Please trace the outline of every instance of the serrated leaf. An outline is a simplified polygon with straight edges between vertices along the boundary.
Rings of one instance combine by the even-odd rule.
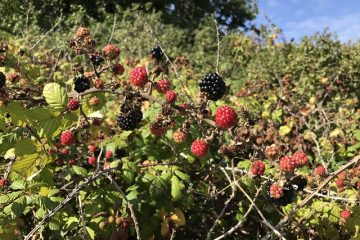
[[[66,106],[68,99],[68,98],[67,94],[65,90],[60,84],[56,83],[49,83],[44,86],[43,91],[43,95],[47,103],[56,110],[64,110]]]
[[[19,197],[13,204],[12,203],[11,209],[14,215],[18,217],[21,216],[26,207],[26,200],[24,196]]]
[[[11,169],[11,172],[15,172],[20,175],[29,179],[34,177],[37,173],[39,173],[40,169],[47,164],[50,160],[46,155],[35,153],[36,154],[26,155],[22,156],[16,159]]]
[[[81,176],[85,176],[84,177],[88,175],[88,173],[86,169],[82,167],[74,165],[75,166],[72,166],[73,171],[77,174]]]
[[[21,180],[15,180],[15,182],[14,180],[10,186],[11,189],[16,190],[20,190],[25,189],[26,185],[25,181]]]
[[[187,182],[191,181],[190,180],[190,179],[189,175],[186,174],[178,170],[175,170],[174,173],[181,179]]]
[[[179,200],[181,196],[181,192],[184,187],[184,186],[174,174],[173,177],[171,179],[171,195],[174,199],[175,200]]]
[[[22,139],[16,143],[15,148],[15,153],[17,157],[22,156],[28,154],[32,154],[36,152],[36,147],[35,142],[30,139]]]

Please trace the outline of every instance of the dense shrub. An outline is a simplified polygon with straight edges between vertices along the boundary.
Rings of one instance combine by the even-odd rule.
[[[359,223],[358,191],[359,185],[360,112],[359,107],[359,44],[345,45],[326,33],[304,38],[300,43],[282,41],[276,29],[264,29],[257,34],[232,31],[220,34],[221,46],[219,53],[214,21],[207,18],[189,39],[185,30],[162,24],[160,13],[137,17],[132,8],[122,14],[114,24],[114,18],[106,15],[104,23],[89,22],[89,28],[73,28],[75,16],[70,17],[53,31],[41,34],[37,27],[29,26],[21,37],[3,33],[0,48],[1,74],[0,79],[0,154],[1,158],[0,239],[20,239],[24,236],[35,239],[169,239],[172,235],[176,239],[269,239],[270,235],[292,239],[356,239]],[[221,81],[227,86],[226,95],[220,94],[213,98],[207,88],[224,86]],[[220,76],[213,74],[204,81],[204,77],[217,71]]]

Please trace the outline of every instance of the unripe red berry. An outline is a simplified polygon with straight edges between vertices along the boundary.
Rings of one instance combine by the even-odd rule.
[[[184,143],[186,141],[187,135],[186,133],[181,130],[179,130],[173,133],[173,138],[174,142],[178,143],[181,144],[179,143]]]
[[[0,187],[4,187],[8,185],[8,183],[9,183],[7,179],[3,178],[1,178],[0,181]]]
[[[167,129],[165,126],[160,126],[162,125],[158,124],[154,123],[156,124],[152,124],[150,128],[151,133],[157,137],[159,137],[166,133]]]
[[[94,166],[95,166],[97,161],[96,157],[92,156],[93,157],[89,157],[88,160],[88,164]]]
[[[13,82],[18,81],[20,78],[20,74],[17,72],[9,72],[6,77],[8,81]]]
[[[92,106],[96,106],[100,103],[100,99],[96,96],[94,96],[89,100],[89,104]]]
[[[80,105],[79,101],[75,99],[70,99],[67,104],[67,108],[71,111],[74,111],[78,109]]]
[[[344,180],[347,178],[347,173],[344,171],[340,173],[339,172],[338,177],[339,179]]]
[[[296,151],[292,157],[295,162],[296,162],[297,166],[303,166],[307,164],[308,163],[308,159],[307,155],[303,152],[299,150],[297,152]]]
[[[63,161],[62,159],[58,159],[55,161],[58,166],[62,166],[64,162]]]
[[[324,176],[326,174],[326,170],[324,166],[321,165],[317,167],[316,168],[315,170],[316,172],[319,176]]]
[[[348,210],[343,210],[343,212],[342,210],[340,214],[343,219],[346,219],[350,218],[351,214],[352,213]]]
[[[123,74],[125,70],[123,66],[124,65],[118,64],[120,63],[116,63],[112,66],[112,70],[113,74],[117,75],[121,75]]]
[[[69,150],[65,148],[61,149],[60,153],[63,155],[68,155],[69,154]]]
[[[61,144],[67,146],[67,145],[71,145],[75,143],[75,137],[71,130],[66,130],[64,131],[63,131],[60,138]]]
[[[119,56],[120,52],[120,50],[116,45],[112,44],[109,44],[105,46],[102,51],[103,51],[104,55],[109,59],[114,59]]]
[[[336,179],[335,182],[337,186],[337,187],[341,188],[345,186],[345,182],[341,179]]]
[[[280,166],[280,170],[286,172],[293,173],[296,167],[296,163],[293,158],[292,158],[288,156],[284,156],[280,159],[279,166]]]
[[[130,73],[130,83],[135,86],[140,87],[142,87],[147,84],[149,80],[148,77],[146,69],[143,67],[137,67],[133,69],[132,69]]]
[[[112,152],[108,150],[107,152],[106,150],[105,157],[105,158],[109,159],[112,158]]]
[[[169,103],[174,103],[176,101],[177,97],[177,95],[174,91],[170,90],[166,92],[166,101]]]
[[[269,192],[271,197],[275,199],[278,199],[282,197],[283,195],[283,189],[279,184],[275,183],[273,183],[270,187]]]
[[[55,155],[56,153],[56,149],[53,149],[53,148],[49,150],[49,154],[51,155]]]
[[[251,171],[252,175],[257,176],[263,175],[265,171],[265,165],[262,161],[258,160],[255,160],[251,167]]]
[[[160,93],[165,94],[169,89],[170,91],[170,83],[168,79],[163,79],[156,82],[154,86],[156,90]]]
[[[206,156],[208,151],[208,145],[206,141],[202,139],[198,139],[200,140],[194,140],[191,146],[191,151],[194,155],[194,156],[198,158]]]
[[[97,146],[93,145],[92,145],[88,146],[88,148],[89,152],[93,153],[97,150]]]
[[[100,78],[96,78],[94,81],[94,85],[96,89],[102,89],[104,87],[104,83]]]
[[[218,108],[215,114],[215,120],[216,124],[219,128],[226,129],[230,128],[236,125],[238,121],[238,118],[236,113],[234,109],[228,106],[222,106]]]
[[[76,164],[76,160],[72,159],[71,158],[68,162],[69,165],[71,166]]]

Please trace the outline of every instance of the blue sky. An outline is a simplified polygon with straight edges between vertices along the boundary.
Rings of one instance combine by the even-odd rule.
[[[259,10],[259,15],[255,21],[255,23],[265,23],[264,14],[265,14],[280,28],[281,28],[286,39],[290,39],[293,37],[297,40],[301,39],[302,36],[309,35],[318,32],[322,32],[325,28],[329,28],[330,32],[336,32],[340,41],[345,42],[355,42],[360,39],[360,0],[258,0]]]

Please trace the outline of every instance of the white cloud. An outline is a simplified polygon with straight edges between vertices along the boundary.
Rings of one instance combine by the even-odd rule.
[[[325,28],[329,28],[330,32],[336,32],[340,41],[345,42],[350,41],[355,42],[360,39],[360,13],[355,13],[357,14],[353,14],[337,17],[327,17],[321,16],[308,19],[298,22],[290,22],[285,25],[284,29],[284,33],[287,38],[296,37],[294,38],[299,38],[305,35],[312,34],[316,32],[322,32]]]

